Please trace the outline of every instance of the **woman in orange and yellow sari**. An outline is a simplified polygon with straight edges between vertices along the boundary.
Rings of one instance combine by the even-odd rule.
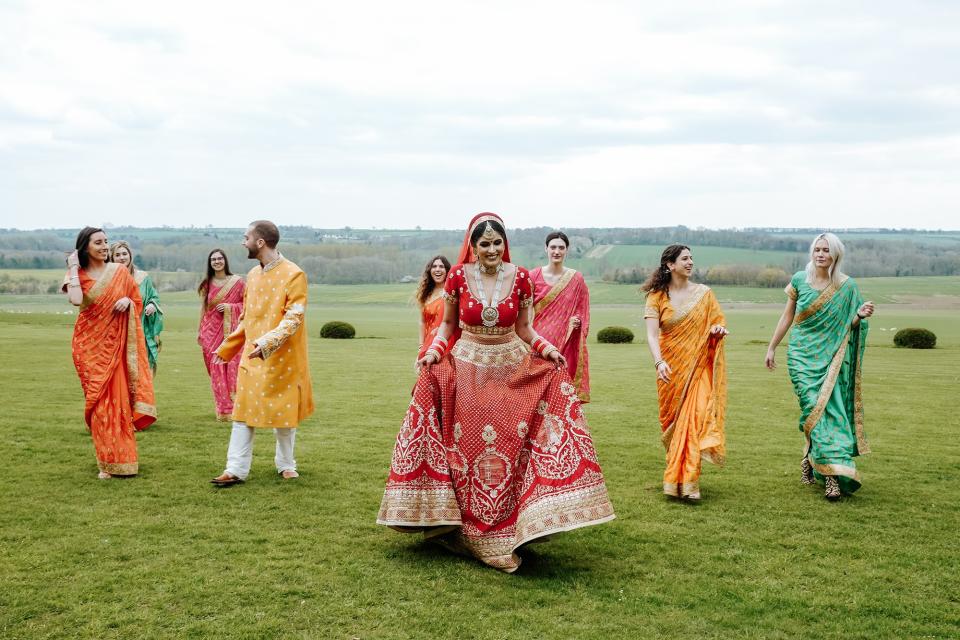
[[[133,476],[139,472],[135,431],[145,429],[156,420],[151,372],[141,322],[142,304],[138,285],[125,267],[109,261],[109,246],[103,229],[84,227],[77,236],[76,249],[67,259],[68,271],[63,287],[71,303],[80,308],[75,326],[72,344],[73,357],[85,398],[85,419],[93,439],[101,480],[117,476]]]
[[[672,244],[663,251],[659,267],[641,287],[647,293],[644,317],[646,322],[648,343],[657,373],[659,413],[663,444],[666,450],[666,466],[663,482],[664,494],[695,501],[700,499],[699,477],[703,458],[722,467],[725,461],[725,435],[726,377],[723,339],[727,334],[723,313],[712,291],[705,285],[690,282],[694,264],[691,250],[686,245]]]
[[[555,231],[548,234],[544,242],[549,264],[530,270],[530,276],[534,289],[534,308],[533,326],[538,333],[557,347],[566,360],[568,370],[581,403],[590,402],[589,368],[587,346],[590,318],[589,290],[581,273],[563,264],[569,247],[569,238],[563,232]]]
[[[442,321],[444,308],[443,287],[451,266],[449,261],[444,255],[437,255],[427,263],[421,276],[415,296],[418,305],[420,309],[419,330],[419,346],[417,360],[423,357],[433,340]]]

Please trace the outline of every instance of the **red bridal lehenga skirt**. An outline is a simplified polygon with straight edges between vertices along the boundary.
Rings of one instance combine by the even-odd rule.
[[[512,331],[505,335],[477,335],[465,331],[449,356],[420,375],[395,445],[390,471],[377,522],[404,531],[424,531],[449,547],[468,552],[486,564],[511,573],[521,564],[515,550],[527,542],[550,534],[609,521],[615,517],[580,402],[565,370],[529,353],[526,346]]]

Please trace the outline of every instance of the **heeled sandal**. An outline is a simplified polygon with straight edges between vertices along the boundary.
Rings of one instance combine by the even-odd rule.
[[[827,500],[834,501],[841,499],[841,492],[838,481],[835,476],[825,476],[825,489],[824,496]]]
[[[109,479],[113,478],[113,475],[109,473],[104,471],[100,471],[98,474],[98,479],[103,480]]]

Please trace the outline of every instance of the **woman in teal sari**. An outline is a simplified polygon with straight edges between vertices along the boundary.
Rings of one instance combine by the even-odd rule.
[[[825,485],[825,497],[831,501],[855,492],[862,484],[853,458],[871,452],[864,435],[861,384],[861,370],[868,328],[866,319],[874,313],[874,303],[864,301],[856,283],[839,269],[845,249],[839,238],[829,232],[815,237],[810,249],[810,261],[805,270],[795,274],[785,289],[788,301],[768,347],[765,362],[768,369],[775,369],[775,350],[793,324],[787,355],[788,370],[801,408],[799,424],[806,441],[801,467],[801,483],[810,485],[822,478]]]
[[[127,242],[120,241],[111,245],[110,252],[111,260],[126,267],[139,287],[143,305],[143,313],[141,317],[141,322],[146,343],[149,365],[152,371],[156,372],[158,355],[161,347],[160,334],[163,329],[163,313],[160,306],[158,293],[148,273],[134,267],[132,250]]]

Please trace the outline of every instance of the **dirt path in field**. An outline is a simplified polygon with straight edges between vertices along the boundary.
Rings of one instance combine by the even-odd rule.
[[[592,248],[585,256],[586,258],[591,259],[598,259],[603,257],[613,249],[614,245],[608,245],[598,245]]]

